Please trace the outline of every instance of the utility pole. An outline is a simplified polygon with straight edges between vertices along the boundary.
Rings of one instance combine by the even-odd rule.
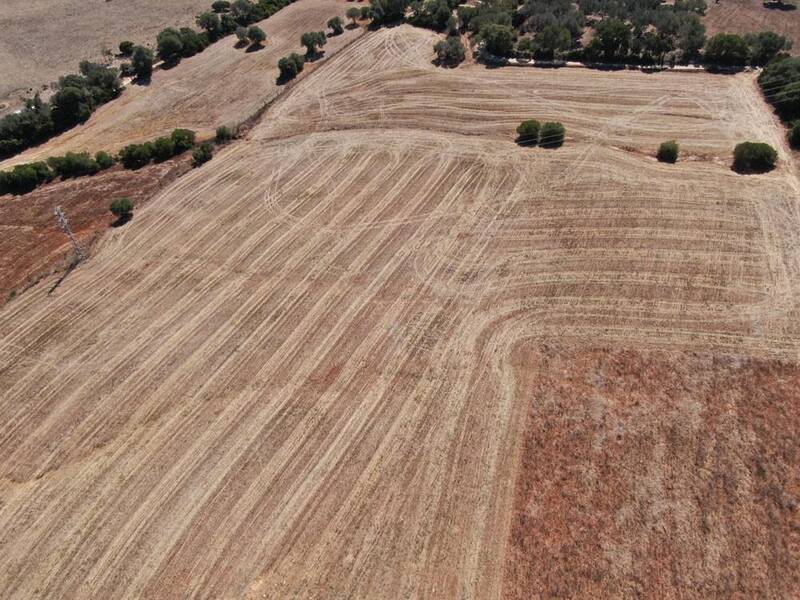
[[[59,224],[71,241],[74,251],[80,262],[85,259],[84,255],[70,227],[67,219],[61,207],[57,206],[54,211]]]

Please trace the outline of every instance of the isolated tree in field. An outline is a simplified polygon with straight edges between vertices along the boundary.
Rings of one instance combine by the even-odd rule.
[[[215,0],[211,6],[212,10],[216,13],[222,13],[226,12],[230,9],[231,5],[228,0]]]
[[[707,41],[704,53],[704,61],[709,64],[719,66],[743,66],[748,63],[749,47],[746,41],[741,36],[734,34],[721,33],[714,36]]]
[[[538,143],[541,125],[540,125],[539,121],[531,119],[524,121],[517,127],[516,131],[518,135],[517,142],[521,145],[535,145]]]
[[[167,28],[158,34],[157,39],[157,48],[159,58],[167,64],[174,64],[179,61],[183,50],[183,44],[180,32],[172,28]]]
[[[455,66],[464,61],[465,55],[465,48],[459,38],[454,36],[450,36],[445,40],[438,41],[434,46],[434,50],[437,55],[437,60],[440,65]]]
[[[666,141],[660,144],[657,153],[657,158],[660,162],[675,163],[677,160],[679,152],[679,146],[674,140],[672,141]]]
[[[208,33],[209,37],[213,40],[218,38],[222,32],[221,20],[217,14],[210,12],[204,12],[197,17],[196,22],[199,27]]]
[[[133,208],[133,203],[127,198],[120,198],[113,201],[110,205],[109,211],[121,220],[128,220],[132,214]]]
[[[356,27],[361,11],[356,7],[349,7],[346,12],[346,17],[352,21],[352,25]]]
[[[486,51],[497,56],[509,56],[513,53],[514,41],[514,30],[509,26],[494,24],[489,24],[481,29],[480,36],[484,42]]]
[[[197,167],[209,161],[213,156],[213,149],[212,145],[208,142],[203,142],[199,147],[195,149],[192,155],[193,161],[193,165]]]
[[[565,127],[559,122],[545,122],[540,129],[539,146],[546,148],[555,148],[559,147],[563,144],[565,137]]]
[[[737,145],[734,150],[734,154],[733,169],[740,173],[762,173],[774,169],[777,158],[777,151],[772,147],[765,143],[744,142]]]
[[[302,71],[304,64],[304,58],[300,55],[296,53],[293,53],[288,56],[281,58],[278,63],[280,74],[279,80],[286,81],[293,79],[298,73]]]
[[[247,38],[249,39],[253,46],[261,46],[266,39],[266,35],[264,30],[257,26],[253,25],[248,28],[247,33]]]
[[[120,54],[124,57],[130,57],[133,51],[134,47],[133,42],[129,41],[124,41],[119,44],[119,48]]]
[[[343,22],[340,16],[335,16],[327,21],[327,25],[331,30],[333,35],[338,35],[342,34],[344,30],[343,27]]]
[[[133,53],[131,63],[132,68],[135,75],[138,79],[146,80],[150,78],[152,74],[154,58],[152,51],[142,46],[135,46]]]
[[[306,47],[306,56],[309,57],[317,56],[320,48],[326,44],[327,40],[324,32],[320,31],[316,32],[307,32],[301,35],[300,44]]]

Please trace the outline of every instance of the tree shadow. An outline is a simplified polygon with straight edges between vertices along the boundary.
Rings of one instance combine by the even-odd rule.
[[[352,30],[356,29],[359,27],[358,23],[351,23],[346,25],[345,24],[345,29]],[[351,1],[353,0],[349,0]]]
[[[150,85],[152,81],[152,76],[141,78],[143,77],[134,77],[131,83],[138,86],[146,87]]]
[[[323,49],[312,54],[307,53],[304,55],[305,61],[310,63],[315,62],[321,59],[325,56],[325,52]]]
[[[252,43],[254,44],[250,44],[246,50],[247,53],[257,52],[262,50],[266,48],[264,45],[259,43]]]
[[[80,262],[79,260],[75,260],[71,262],[65,271],[48,291],[46,295],[51,295],[77,266]]]
[[[111,227],[115,228],[122,227],[133,219],[133,213],[129,213],[124,215],[119,216],[115,221],[111,223]]]
[[[246,40],[236,40],[238,41],[234,44],[234,48],[239,49],[246,47],[248,45],[248,41]]]
[[[762,4],[764,8],[772,10],[789,11],[793,11],[797,9],[796,5],[792,4],[788,4],[781,2],[777,1],[773,2],[766,1]]]

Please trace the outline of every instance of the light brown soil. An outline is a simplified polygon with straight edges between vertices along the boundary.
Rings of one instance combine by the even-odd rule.
[[[0,86],[0,103],[8,104],[10,108],[18,105],[21,96],[27,96],[67,74],[76,72],[81,60],[102,60],[104,48],[117,52],[119,43],[125,39],[154,47],[156,34],[167,26],[194,26],[195,16],[211,6],[208,0],[4,0],[0,4]]]
[[[210,137],[219,125],[238,125],[276,97],[283,87],[276,85],[278,58],[293,52],[303,52],[298,40],[305,31],[326,29],[326,20],[337,15],[344,17],[345,10],[353,4],[343,0],[302,0],[286,7],[260,24],[268,36],[263,50],[252,52],[236,47],[236,37],[230,36],[214,44],[198,55],[184,60],[175,68],[155,71],[149,86],[133,85],[128,87],[119,98],[99,108],[84,125],[74,128],[46,143],[0,163],[0,170],[16,164],[72,151],[116,151],[130,143],[146,141],[169,132],[178,126],[196,130],[201,137]],[[327,57],[363,33],[362,28],[346,29],[344,34],[329,38],[324,48]],[[312,63],[305,68],[312,71],[316,65]]]
[[[798,54],[800,50],[800,9],[790,10],[782,10],[774,8],[764,8],[762,0],[721,0],[718,4],[711,0],[708,4],[708,9],[704,19],[709,37],[722,32],[744,34],[770,30],[785,36],[793,42],[792,54]],[[798,6],[798,2],[793,1],[786,1],[786,5]]]
[[[566,596],[592,598],[594,590],[642,590],[643,597],[707,598],[727,585],[714,576],[736,575],[736,590],[760,589],[766,568],[778,578],[766,592],[798,596],[795,517],[789,515],[797,489],[792,416],[778,422],[797,397],[794,371],[800,347],[797,180],[783,148],[780,169],[762,176],[739,177],[728,169],[729,147],[746,136],[782,144],[782,132],[759,97],[751,75],[657,74],[432,67],[432,34],[405,26],[366,34],[279,98],[251,133],[157,195],[128,226],[112,231],[51,297],[40,284],[0,310],[0,584],[3,597],[146,598],[471,598],[536,597],[571,580]],[[598,539],[618,561],[600,563],[593,538],[554,519],[540,537],[521,520],[533,494],[551,492],[552,471],[574,488],[564,509],[585,525],[596,514]],[[512,132],[522,116],[565,121],[569,139],[559,150],[517,147]],[[586,439],[601,430],[586,418],[605,413],[622,450],[606,459],[586,452]],[[590,495],[574,473],[595,473],[598,461],[626,484],[617,493]],[[657,140],[677,137],[691,159],[668,166],[651,159]],[[644,533],[648,524],[664,527],[645,540],[679,542],[643,551],[623,527]],[[650,551],[671,575],[687,565],[703,546],[719,552],[666,582]],[[537,542],[553,555],[540,574],[518,573],[538,564]],[[547,542],[576,547],[566,567]],[[543,515],[558,512],[560,497],[542,498]],[[552,405],[575,389],[575,402],[561,412]],[[674,498],[686,519],[666,516]],[[765,455],[762,480],[750,463]],[[733,536],[751,534],[746,554]],[[555,343],[560,352],[552,358],[542,346]],[[629,474],[626,464],[652,469]]]

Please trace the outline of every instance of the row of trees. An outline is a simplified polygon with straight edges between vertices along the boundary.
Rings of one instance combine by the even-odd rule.
[[[765,99],[774,107],[777,113],[788,127],[788,140],[792,148],[800,149],[800,58],[794,57],[782,57],[768,64],[759,76],[758,81]]]
[[[279,82],[285,82],[294,78],[303,70],[304,64],[307,60],[312,60],[320,54],[322,47],[326,45],[328,39],[324,31],[318,31],[314,32],[306,32],[301,35],[300,42],[306,49],[306,53],[304,57],[294,52],[278,61],[279,75]],[[328,21],[328,25],[333,31],[335,36],[338,29],[340,34],[343,30],[342,25],[342,21],[340,17],[334,17]]]
[[[40,185],[51,181],[57,177],[64,179],[88,175],[93,175],[112,166],[116,162],[108,153],[100,151],[93,156],[86,152],[78,153],[69,152],[62,156],[51,157],[44,161],[18,165],[9,171],[0,171],[0,195],[9,193],[16,194],[26,194]]]
[[[534,146],[538,145],[545,148],[557,148],[564,144],[565,136],[565,127],[559,122],[547,122],[541,125],[538,120],[530,119],[522,122],[517,128],[517,143],[524,146]]]

